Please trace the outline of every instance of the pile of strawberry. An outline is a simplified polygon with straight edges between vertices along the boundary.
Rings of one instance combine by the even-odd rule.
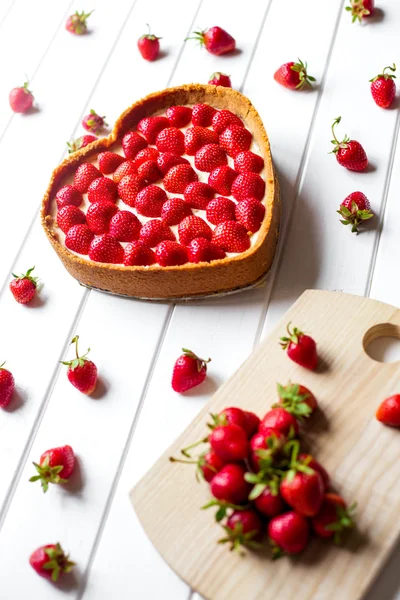
[[[65,234],[65,244],[69,249],[97,262],[121,264],[128,266],[146,266],[156,263],[164,267],[191,263],[208,262],[224,258],[227,253],[242,253],[250,247],[250,238],[260,227],[266,213],[262,202],[265,191],[265,182],[260,173],[264,166],[263,158],[250,150],[252,135],[239,117],[228,110],[218,110],[204,103],[191,106],[171,106],[164,115],[144,118],[137,124],[137,130],[126,133],[122,139],[123,155],[109,151],[99,153],[96,166],[91,163],[83,163],[76,169],[72,184],[65,185],[56,193],[57,213],[57,225]]]
[[[210,484],[210,489],[213,499],[202,508],[217,507],[216,521],[222,524],[226,535],[219,542],[229,544],[233,550],[243,545],[255,550],[261,548],[267,536],[272,549],[272,555],[275,559],[283,554],[296,554],[302,552],[310,542],[312,533],[321,538],[329,538],[339,544],[343,531],[354,526],[352,516],[354,505],[348,508],[343,498],[330,490],[330,478],[324,467],[310,454],[302,450],[299,425],[318,408],[317,401],[313,394],[304,386],[290,383],[286,386],[278,385],[279,402],[272,407],[261,420],[255,414],[236,407],[227,408],[217,415],[211,415],[213,421],[207,425],[211,431],[205,438],[181,451],[186,458],[179,459],[171,457],[171,462],[189,462],[197,465],[197,473]],[[196,457],[192,457],[190,450],[200,444],[207,444],[208,448]]]

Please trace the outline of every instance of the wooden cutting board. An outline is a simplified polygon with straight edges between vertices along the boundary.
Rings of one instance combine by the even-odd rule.
[[[400,337],[400,311],[388,305],[364,298],[334,292],[307,291],[297,301],[270,335],[255,351],[230,380],[221,387],[191,424],[135,487],[131,493],[133,505],[152,543],[178,575],[208,600],[329,600],[357,600],[363,597],[398,539],[400,530],[400,431],[385,427],[374,418],[376,407],[385,397],[400,391],[400,363],[376,363],[363,350],[374,338],[386,335]],[[216,543],[223,531],[213,520],[213,510],[199,510],[210,498],[207,483],[195,481],[194,467],[169,463],[168,456],[179,456],[180,449],[203,437],[209,412],[219,412],[222,408],[233,405],[254,411],[262,417],[276,398],[276,382],[286,384],[289,380],[306,385],[316,395],[321,409],[306,426],[306,438],[312,452],[330,471],[335,488],[349,501],[357,500],[357,531],[352,531],[342,547],[314,539],[306,552],[295,558],[285,557],[273,563],[266,555],[247,552],[244,557]],[[312,373],[294,364],[280,348],[277,341],[290,321],[317,340],[320,365],[317,372]]]

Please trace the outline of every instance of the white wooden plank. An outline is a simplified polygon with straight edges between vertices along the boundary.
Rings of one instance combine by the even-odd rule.
[[[315,124],[305,171],[288,234],[282,245],[283,253],[270,301],[264,332],[268,330],[306,288],[340,289],[350,293],[364,294],[368,284],[370,264],[377,238],[377,225],[379,221],[396,116],[393,110],[386,111],[377,107],[371,99],[369,79],[395,60],[398,49],[397,23],[400,17],[400,5],[387,0],[380,3],[380,7],[385,13],[384,21],[364,27],[353,27],[347,13],[343,12],[323,95]],[[372,166],[367,173],[353,173],[339,166],[334,156],[330,154],[330,125],[339,114],[343,118],[339,127],[342,137],[346,132],[364,145]],[[360,189],[370,198],[372,206],[378,217],[369,223],[362,234],[356,236],[339,223],[339,217],[335,212],[342,200],[350,193]],[[351,68],[343,67],[351,56]],[[385,44],[380,43],[384,25]]]
[[[124,577],[110,579],[106,573],[115,570],[132,573],[135,563],[147,564],[147,551],[155,570],[159,569],[160,559],[154,559],[141,529],[130,529],[130,534],[122,538],[118,534],[123,522],[125,528],[129,518],[129,506],[126,499],[126,492],[148,468],[161,452],[193,417],[206,399],[240,364],[250,353],[258,326],[264,294],[264,289],[225,299],[177,306],[168,329],[118,486],[91,571],[85,598],[108,598],[112,593],[124,600],[129,598],[130,590]],[[300,18],[306,23],[320,3],[315,3],[306,10],[298,11],[295,1],[284,6],[273,2],[244,92],[251,87],[256,107],[267,114],[277,84],[260,77],[260,67],[264,71],[264,62],[278,44],[284,49],[283,40],[279,40],[278,24],[294,9],[293,23],[287,22],[288,40],[295,36],[293,43],[304,43]],[[208,381],[203,385],[182,397],[171,390],[170,381],[173,363],[182,346],[192,347],[200,355],[212,354]],[[196,80],[203,81],[210,70],[221,69],[236,75],[236,84],[239,88],[247,69],[244,58],[250,56],[250,47],[234,58],[221,58],[219,62],[205,54],[201,63],[197,57],[198,48],[187,46],[172,81],[178,84],[193,78],[193,64],[196,64]],[[257,34],[256,23],[261,24],[262,12],[255,15],[253,10],[248,11],[252,21],[245,26],[245,16],[242,12],[230,10],[222,21],[225,5],[217,5],[222,14],[215,13],[217,7],[206,1],[197,19],[201,26],[221,22],[233,35],[241,29],[242,40],[255,39]],[[318,34],[319,50],[315,64],[322,74],[339,2],[333,8],[331,3],[325,5],[332,18],[325,21],[326,25]],[[316,98],[308,95],[310,106],[305,103],[304,120],[297,115],[293,122],[303,122],[295,149],[299,164]],[[159,597],[159,584],[152,578],[144,578],[140,590],[145,600]],[[170,590],[163,590],[163,597],[176,598]],[[212,19],[201,18],[206,7]],[[118,557],[108,549],[119,548]],[[135,581],[141,574],[135,569]],[[143,547],[146,553],[145,560],[141,555]],[[252,7],[261,9],[255,2]],[[151,434],[152,444],[147,443]],[[282,114],[281,127],[285,120]],[[293,167],[294,179],[297,171]],[[308,44],[305,49],[311,52]]]
[[[5,22],[8,15],[11,11],[12,7],[16,0],[3,0],[3,1],[0,7],[0,27],[2,27],[4,22]]]
[[[8,124],[13,114],[10,108],[8,98],[9,93],[14,87],[24,85],[27,75],[31,84],[30,89],[35,92],[35,73],[41,61],[48,50],[53,38],[59,27],[64,27],[64,22],[68,13],[68,7],[72,4],[71,0],[64,0],[55,3],[51,0],[43,0],[40,5],[34,2],[27,2],[23,0],[16,0],[12,6],[0,27],[0,55],[8,60],[2,60],[0,84],[0,135]],[[15,117],[25,122],[29,115],[16,115]],[[2,2],[0,10],[0,22],[2,12],[6,6],[7,2]],[[39,107],[41,102],[38,96],[37,101]]]

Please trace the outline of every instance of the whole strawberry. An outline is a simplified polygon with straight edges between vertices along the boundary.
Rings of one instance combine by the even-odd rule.
[[[66,23],[66,30],[73,34],[80,35],[87,33],[87,20],[93,11],[86,13],[84,11],[78,12],[77,10],[74,14],[69,16]]]
[[[234,50],[236,46],[235,40],[232,36],[219,26],[215,26],[203,31],[200,30],[193,32],[193,36],[185,39],[193,39],[199,41],[200,45],[205,47],[208,52],[215,55],[220,55],[225,54]]]
[[[71,142],[67,142],[68,151],[69,155],[85,147],[89,144],[98,139],[96,136],[92,135],[84,135]]]
[[[377,420],[388,426],[395,427],[400,427],[400,394],[396,394],[384,400],[380,405],[377,410],[376,415]]]
[[[106,116],[101,116],[97,114],[95,110],[90,109],[90,113],[83,118],[82,123],[83,128],[88,131],[95,134],[107,125],[105,121]]]
[[[396,85],[394,80],[397,77],[393,74],[396,70],[396,66],[394,63],[393,66],[388,66],[383,69],[382,73],[376,76],[370,80],[371,84],[371,93],[374,100],[377,105],[383,108],[388,108],[392,105],[396,92]],[[387,70],[393,71],[391,73],[384,72]]]
[[[369,199],[361,192],[357,191],[352,193],[344,199],[339,208],[338,213],[342,218],[340,222],[345,225],[351,225],[353,233],[358,233],[358,227],[363,221],[371,219],[374,215],[371,209]]]
[[[299,58],[297,63],[292,61],[284,64],[275,72],[274,77],[275,81],[281,85],[289,89],[302,89],[306,87],[312,87],[312,82],[316,81],[314,77],[310,76],[307,72],[307,63],[303,63]]]
[[[147,23],[148,33],[141,36],[137,42],[138,48],[143,58],[148,61],[154,61],[159,54],[160,46],[159,40],[162,38],[156,36],[150,32],[150,27]]]
[[[30,482],[34,482],[40,480],[42,488],[44,493],[47,492],[49,483],[57,484],[66,483],[73,472],[75,461],[75,457],[73,449],[68,445],[61,447],[53,448],[44,452],[40,458],[39,463],[32,462],[38,474],[29,479]]]
[[[75,345],[76,358],[69,361],[59,361],[68,367],[67,376],[72,385],[85,394],[90,395],[95,389],[97,381],[97,368],[95,364],[86,358],[90,351],[90,347],[87,351],[86,354],[81,357],[79,356],[78,345],[79,336],[75,336],[70,343]]]
[[[0,366],[0,408],[6,408],[10,402],[13,393],[15,388],[15,383],[14,378],[11,372],[4,368],[5,361]]]
[[[350,6],[347,6],[346,9],[347,11],[351,12],[353,24],[357,19],[360,23],[363,18],[369,17],[373,14],[374,10],[374,0],[351,0]]]
[[[280,337],[282,349],[286,349],[288,357],[299,365],[311,370],[315,370],[318,363],[318,359],[316,345],[315,341],[310,336],[306,335],[298,329],[295,326],[291,332],[290,327],[290,322],[287,327],[288,336]]]
[[[368,159],[364,149],[358,141],[352,140],[346,135],[343,141],[339,142],[336,137],[334,130],[335,126],[340,123],[342,117],[338,117],[333,123],[332,128],[333,139],[331,143],[335,146],[332,152],[336,155],[336,159],[340,165],[350,170],[360,172],[365,170],[368,165]]]
[[[31,274],[35,267],[33,267],[24,274],[18,275],[12,274],[15,279],[10,282],[9,286],[12,293],[14,297],[17,302],[22,304],[26,304],[32,300],[36,293],[38,277],[32,277]]]
[[[327,538],[332,538],[336,544],[340,544],[342,533],[347,529],[355,527],[353,518],[356,505],[352,504],[348,509],[343,498],[339,495],[335,493],[326,493],[320,510],[317,515],[312,518],[311,523],[314,531],[318,537]]]
[[[34,98],[32,92],[28,88],[28,82],[25,82],[23,86],[12,89],[9,95],[9,101],[11,109],[16,113],[25,113],[32,107]]]
[[[273,558],[279,558],[283,553],[292,554],[296,554],[302,552],[307,546],[309,539],[309,526],[307,520],[302,516],[293,511],[290,511],[274,517],[269,523],[268,528],[268,533],[272,546]]]
[[[214,72],[210,77],[208,83],[208,84],[217,85],[225,87],[232,87],[231,82],[230,76],[225,74],[221,72]]]
[[[69,573],[75,565],[75,563],[69,560],[69,556],[65,554],[59,543],[55,544],[48,544],[37,549],[31,554],[29,562],[38,575],[57,583],[60,574],[65,573]]]
[[[176,361],[174,365],[172,377],[172,387],[174,391],[181,393],[201,384],[205,379],[207,371],[207,364],[212,359],[205,360],[198,357],[190,350],[183,348],[183,353]]]

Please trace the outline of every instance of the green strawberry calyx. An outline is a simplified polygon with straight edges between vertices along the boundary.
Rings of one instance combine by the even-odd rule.
[[[294,384],[290,383],[285,386],[277,383],[277,390],[281,402],[272,405],[272,408],[282,407],[299,419],[310,416],[313,411],[306,401],[310,397],[310,393],[300,393],[300,388],[299,384]]]
[[[191,358],[197,362],[197,369],[200,373],[203,369],[207,370],[207,363],[211,362],[211,358],[208,358],[207,360],[200,358],[194,353],[190,350],[185,348],[182,348],[182,353],[183,351],[184,355]]]
[[[305,63],[298,58],[298,62],[293,64],[291,67],[291,69],[299,74],[299,78],[300,80],[295,89],[301,89],[305,87],[312,87],[312,82],[316,82],[316,79],[307,73],[307,63]]]
[[[47,555],[50,560],[43,565],[43,569],[51,571],[51,578],[55,583],[58,579],[61,572],[69,573],[75,565],[75,563],[69,560],[69,556],[65,554],[62,548],[58,542],[54,547],[44,548],[44,551]]]
[[[372,13],[364,7],[363,0],[351,0],[351,4],[345,8],[345,10],[351,12],[352,18],[352,23],[358,20],[360,22],[362,21],[363,17],[368,16]]]
[[[240,551],[242,546],[250,548],[256,550],[260,549],[262,545],[254,539],[257,535],[258,532],[255,530],[244,533],[242,523],[239,522],[235,524],[234,529],[228,526],[222,526],[226,533],[226,537],[218,540],[218,544],[223,544],[230,543],[230,551]]]
[[[355,501],[349,508],[338,505],[336,505],[336,520],[331,523],[327,524],[325,527],[326,530],[334,532],[334,540],[335,544],[340,544],[342,540],[342,533],[347,529],[354,528],[355,524],[354,517],[357,504]]]
[[[151,29],[149,24],[146,24],[148,28],[148,32],[147,34],[143,34],[140,38],[141,40],[146,39],[152,41],[154,41],[162,39],[162,37],[157,36],[151,33]]]
[[[335,146],[331,153],[337,153],[340,149],[344,149],[348,148],[348,144],[350,141],[350,139],[346,134],[344,138],[340,143],[337,138],[334,130],[335,126],[341,122],[341,117],[337,117],[334,121],[331,128],[333,137],[333,140],[331,140],[331,143]]]
[[[29,269],[28,270],[25,274],[17,275],[13,273],[12,272],[13,277],[17,280],[25,280],[25,279],[30,281],[35,285],[33,286],[37,287],[37,283],[39,279],[38,277],[33,277],[31,274],[35,268],[36,267],[33,267]]]
[[[69,361],[60,361],[60,363],[64,365],[69,366],[72,371],[78,367],[83,367],[86,361],[88,361],[87,356],[90,351],[90,348],[87,349],[86,353],[82,356],[79,355],[78,344],[79,336],[77,335],[71,340],[71,344],[75,344],[75,349],[76,357]]]
[[[289,345],[290,343],[297,344],[299,343],[299,339],[303,334],[303,332],[296,327],[294,327],[292,331],[290,328],[291,322],[289,322],[287,326],[287,336],[284,336],[280,338],[280,344],[283,349],[286,349]]]
[[[76,11],[71,17],[73,28],[75,33],[79,35],[87,32],[87,20],[91,15],[94,11],[93,10],[88,13]]]
[[[28,481],[33,482],[40,480],[42,488],[44,493],[47,492],[49,483],[58,484],[63,483],[67,483],[67,480],[60,477],[59,473],[63,470],[64,466],[62,465],[50,466],[49,461],[49,457],[47,454],[44,461],[40,464],[33,462],[33,466],[34,465],[38,474],[33,476]]]
[[[357,203],[353,201],[350,209],[342,204],[337,212],[342,218],[340,221],[344,226],[351,225],[351,229],[352,233],[358,233],[358,227],[363,221],[371,219],[375,214],[369,209],[359,209]]]
[[[368,81],[373,82],[374,82],[382,78],[386,80],[396,78],[396,75],[392,74],[396,71],[396,65],[394,62],[392,66],[387,66],[383,69],[382,73],[379,74],[373,78]],[[392,71],[392,73],[389,73],[385,71],[388,70]]]

